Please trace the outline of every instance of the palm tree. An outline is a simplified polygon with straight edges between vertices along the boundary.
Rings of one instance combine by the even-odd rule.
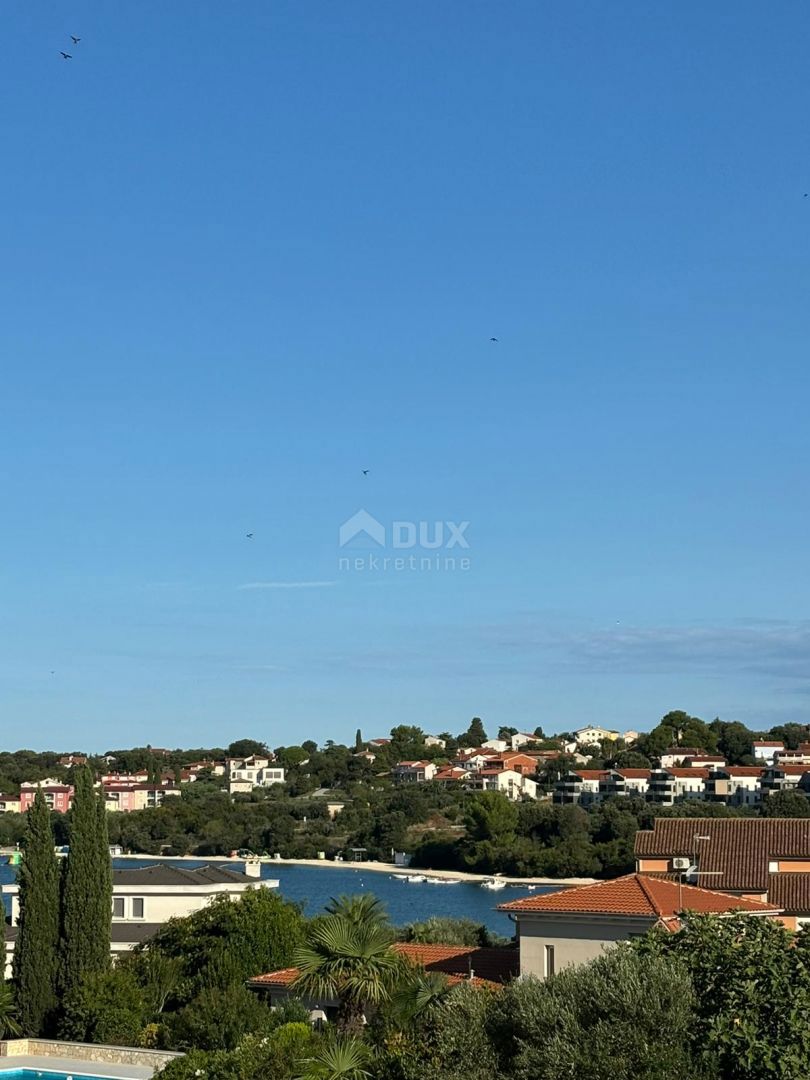
[[[323,1043],[311,1057],[297,1063],[300,1070],[295,1080],[367,1080],[372,1074],[366,1067],[371,1062],[371,1052],[365,1044],[354,1038],[337,1037]]]
[[[20,1036],[21,1028],[17,1020],[17,1009],[13,992],[8,983],[0,982],[0,1039]]]
[[[383,904],[375,895],[369,893],[360,895],[332,897],[325,907],[326,913],[343,916],[357,924],[373,921],[381,923],[387,922],[388,917]]]
[[[410,1027],[419,1018],[427,1017],[447,996],[451,988],[447,975],[439,972],[427,972],[419,967],[408,973],[392,994],[390,1005],[390,1016],[395,1026],[403,1030]]]
[[[294,991],[312,998],[337,1000],[339,1004],[337,1022],[339,1029],[346,1034],[356,1034],[363,1030],[367,1006],[377,1006],[389,1000],[395,984],[402,971],[402,960],[392,949],[394,938],[391,928],[372,916],[360,922],[343,913],[326,915],[311,926],[307,944],[296,950],[293,961],[300,973],[293,984]]]

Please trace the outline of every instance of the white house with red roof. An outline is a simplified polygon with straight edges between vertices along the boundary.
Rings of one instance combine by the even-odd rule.
[[[510,800],[517,801],[523,798],[537,799],[537,784],[526,775],[511,769],[487,767],[468,774],[465,782],[467,786],[473,790],[482,791],[496,791],[505,794]]]
[[[403,761],[396,764],[392,771],[393,779],[400,783],[419,783],[433,780],[438,770],[438,766],[433,762],[425,760]]]
[[[762,762],[769,763],[773,762],[777,754],[785,750],[784,742],[777,740],[759,740],[752,743],[752,753],[755,760]]]
[[[685,912],[728,916],[738,911],[749,916],[778,918],[783,910],[770,903],[683,884],[663,878],[634,873],[616,879],[529,897],[500,905],[498,910],[508,913],[515,920],[520,949],[520,972],[545,978],[565,967],[582,965],[598,957],[607,947],[657,927],[672,932],[680,928],[680,916]]]

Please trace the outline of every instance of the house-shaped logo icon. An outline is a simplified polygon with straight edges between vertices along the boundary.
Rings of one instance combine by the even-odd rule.
[[[341,547],[349,545],[360,547],[386,546],[385,526],[364,509],[360,509],[349,519],[340,526],[339,535],[339,542]]]

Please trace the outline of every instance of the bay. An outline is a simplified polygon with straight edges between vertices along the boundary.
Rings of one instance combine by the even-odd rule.
[[[399,926],[433,916],[471,919],[497,933],[509,937],[514,935],[514,925],[506,914],[495,910],[498,904],[523,897],[554,891],[554,887],[539,886],[532,890],[522,886],[509,886],[496,892],[484,889],[478,883],[466,881],[451,885],[408,882],[385,872],[363,870],[362,865],[334,867],[299,866],[281,863],[261,863],[261,878],[279,880],[279,892],[286,898],[302,904],[305,915],[319,914],[332,896],[372,893],[383,902],[393,924]],[[156,864],[164,860],[147,858],[114,860],[114,866],[123,869]],[[3,862],[0,866],[0,884],[14,883],[17,869]],[[206,859],[172,859],[170,865],[190,868],[206,864]],[[243,871],[244,863],[215,863]]]

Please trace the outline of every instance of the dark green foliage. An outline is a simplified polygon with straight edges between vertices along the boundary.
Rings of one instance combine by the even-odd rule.
[[[785,790],[775,792],[764,798],[762,804],[762,812],[764,817],[795,818],[801,818],[810,817],[810,798],[805,794],[798,791]]]
[[[507,940],[492,932],[483,924],[477,924],[473,919],[442,917],[434,916],[422,922],[411,923],[399,929],[398,936],[400,941],[427,944],[439,944],[484,947],[507,944]]]
[[[480,747],[487,739],[487,735],[482,720],[474,716],[466,732],[458,736],[457,745],[460,747],[466,747],[471,748]]]
[[[204,908],[185,918],[172,919],[158,930],[146,950],[176,960],[180,968],[180,982],[175,994],[178,1001],[188,1001],[207,986],[240,984],[252,976],[290,965],[295,948],[303,941],[304,921],[297,906],[284,900],[271,889],[257,888],[248,891],[236,902],[224,897],[218,898]]]
[[[38,789],[33,805],[27,815],[27,826],[22,861],[18,872],[20,910],[19,927],[13,962],[13,979],[15,984],[20,1025],[24,1035],[32,1036],[50,1033],[54,1023],[57,1004],[56,989],[59,968],[58,953],[59,931],[59,868],[55,852],[49,812],[42,791]]]
[[[740,916],[725,918],[687,917],[683,930],[675,935],[655,934],[633,945],[645,963],[656,956],[678,961],[690,972],[695,996],[692,1030],[696,1049],[703,1052],[707,1067],[713,1069],[722,1080],[784,1080],[806,1076],[810,1071],[810,936],[805,930],[795,937],[780,924],[769,919]]]
[[[234,1050],[218,1049],[211,1051],[192,1049],[183,1057],[169,1063],[160,1073],[161,1080],[199,1080],[200,1076],[212,1080],[291,1080],[296,1070],[296,1060],[313,1052],[318,1042],[308,1023],[308,1013],[299,1014],[296,1020],[289,1020],[285,1009],[269,1013],[271,1026],[264,1033],[244,1036]]]
[[[11,985],[0,981],[0,1039],[14,1038],[21,1034],[21,1027],[18,1021],[18,1011]]]
[[[252,756],[267,756],[269,751],[265,743],[252,739],[246,738],[231,742],[226,750],[229,757],[238,758],[244,758]]]
[[[125,967],[117,967],[103,972],[86,971],[77,986],[72,988],[63,1001],[63,1014],[60,1026],[60,1036],[72,1041],[130,1046],[138,1046],[142,1031],[148,1019],[148,1006],[142,989],[133,973]]]
[[[492,1043],[487,1034],[487,1017],[496,997],[488,991],[462,985],[453,989],[417,1019],[414,1030],[387,1041],[382,1051],[377,1074],[378,1080],[492,1080],[500,1080],[506,1074],[500,1071]]]
[[[252,1033],[265,1033],[274,1026],[273,1016],[269,1007],[255,994],[236,982],[231,982],[223,986],[210,986],[205,988],[186,1006],[171,1018],[169,1025],[169,1041],[173,1048],[184,1050],[194,1048],[213,1050],[233,1050],[245,1035]]]
[[[688,974],[677,961],[661,957],[642,956],[626,948],[614,949],[584,967],[567,969],[550,980],[527,979],[514,982],[493,998],[486,1024],[502,1065],[497,1075],[522,1080],[556,1080],[566,1076],[586,1080],[693,1080],[699,1073],[694,1069],[690,1044],[694,997]]]
[[[93,972],[106,972],[110,964],[110,947],[112,912],[112,874],[106,823],[106,813],[102,797],[94,791],[90,769],[82,768],[76,772],[74,804],[70,812],[69,830],[70,848],[64,871],[62,889],[60,958],[61,962],[60,981],[62,994],[67,998],[80,984],[83,975]]]

